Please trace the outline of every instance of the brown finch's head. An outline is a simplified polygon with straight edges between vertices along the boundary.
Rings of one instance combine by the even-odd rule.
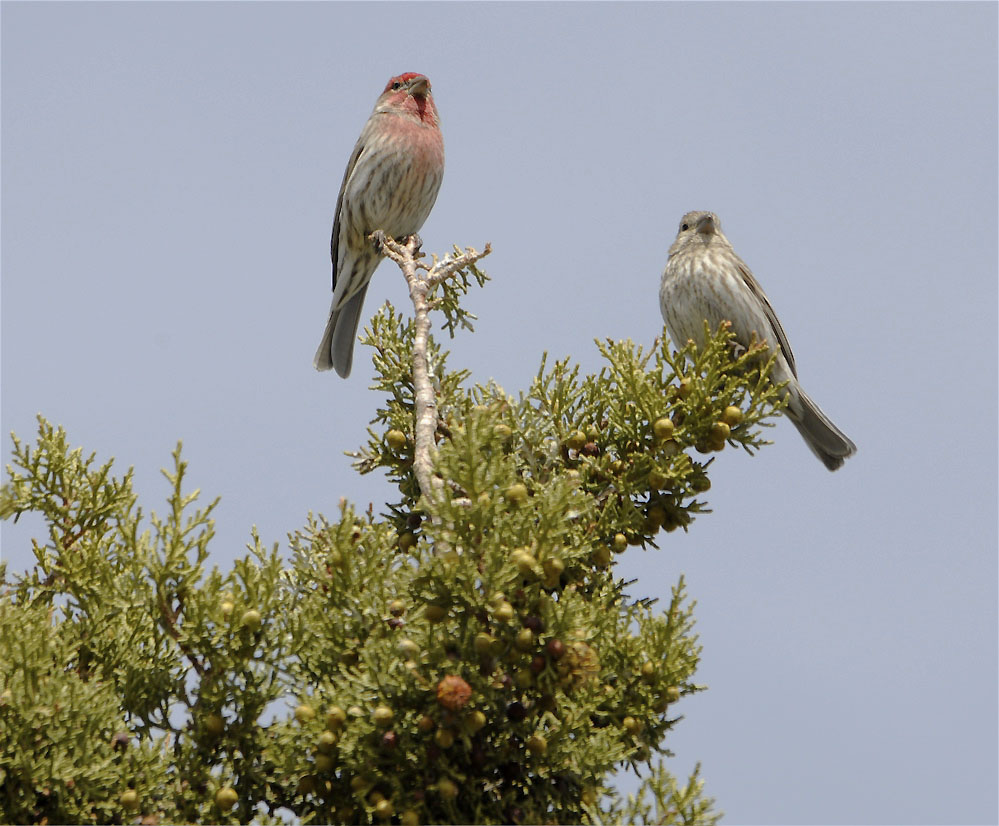
[[[721,230],[720,220],[716,214],[706,211],[692,211],[685,214],[681,220],[677,236],[670,250],[671,255],[680,249],[689,248],[693,249],[700,245],[707,245],[720,240],[724,243],[728,243]]]
[[[413,118],[431,126],[439,126],[438,113],[432,97],[430,82],[426,76],[411,71],[390,79],[376,105],[376,111],[389,111]]]

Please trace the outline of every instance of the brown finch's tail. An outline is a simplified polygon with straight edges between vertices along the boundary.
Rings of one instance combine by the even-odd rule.
[[[314,365],[317,370],[323,371],[334,369],[342,378],[347,378],[351,373],[353,351],[363,303],[367,287],[367,283],[338,310],[333,305],[323,338],[314,358]]]
[[[335,309],[331,307],[329,318],[320,344],[314,358],[314,366],[316,370],[323,371],[327,371],[333,369],[332,353],[332,339],[335,328],[336,316]]]
[[[789,399],[787,415],[799,432],[808,446],[831,472],[841,467],[845,460],[856,452],[856,446],[823,412],[818,406],[799,386],[797,394]]]

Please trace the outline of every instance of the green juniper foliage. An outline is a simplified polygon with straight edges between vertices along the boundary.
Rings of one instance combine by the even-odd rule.
[[[18,578],[0,569],[0,821],[21,823],[74,822],[616,823],[711,824],[719,817],[697,774],[680,783],[663,767],[679,700],[701,688],[692,681],[700,652],[682,576],[665,606],[633,595],[642,585],[616,577],[615,555],[631,546],[654,547],[661,531],[685,530],[705,506],[711,452],[739,444],[750,451],[762,445],[759,426],[781,406],[758,349],[734,358],[730,335],[721,328],[703,350],[670,351],[664,340],[648,351],[628,341],[597,344],[607,364],[597,375],[584,375],[567,360],[543,362],[528,391],[514,399],[494,384],[469,386],[469,373],[448,369],[447,354],[431,341],[429,356],[441,413],[435,469],[444,486],[423,496],[413,473],[412,322],[386,304],[366,332],[385,397],[356,463],[362,473],[382,469],[399,489],[385,513],[359,512],[344,500],[333,518],[310,514],[304,528],[291,536],[286,560],[253,533],[248,553],[225,572],[207,566],[214,503],[198,508],[198,492],[184,492],[186,465],[175,450],[166,516],[142,516],[130,480],[68,445],[66,434],[41,418],[34,446],[15,439],[0,515],[41,514],[48,536],[33,543],[36,566]],[[471,266],[439,289],[434,300],[451,333],[473,318],[457,303],[481,272]],[[614,771],[631,768],[645,777],[638,796],[623,800],[610,786]]]

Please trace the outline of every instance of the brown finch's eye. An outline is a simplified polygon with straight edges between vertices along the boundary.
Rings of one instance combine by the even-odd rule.
[[[681,231],[685,231],[689,229],[689,225],[685,223],[681,225]]]

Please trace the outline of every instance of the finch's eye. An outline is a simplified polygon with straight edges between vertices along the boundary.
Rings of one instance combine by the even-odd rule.
[[[683,223],[681,226],[681,231],[686,231],[689,229],[689,225],[687,223]]]
[[[397,90],[401,87],[401,83],[397,81],[393,83],[392,88],[393,90]]]

